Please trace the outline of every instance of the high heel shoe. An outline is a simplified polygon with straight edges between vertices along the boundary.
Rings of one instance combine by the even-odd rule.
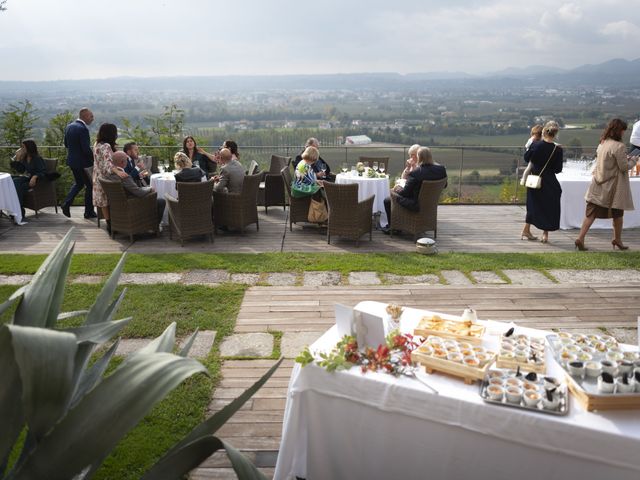
[[[621,242],[615,239],[611,242],[613,250],[615,250],[616,247],[620,249],[621,250],[628,250],[629,248],[628,246],[624,246]]]
[[[539,238],[533,235],[529,232],[524,232],[524,230],[521,234],[521,240],[527,240],[534,241],[538,239]]]
[[[588,249],[588,248],[584,246],[584,242],[577,239],[576,239],[574,243],[575,244],[575,248],[580,251],[587,251]]]

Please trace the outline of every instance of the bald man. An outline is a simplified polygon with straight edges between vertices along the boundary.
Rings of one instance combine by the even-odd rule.
[[[65,127],[64,140],[64,145],[67,149],[67,164],[73,173],[74,181],[68,194],[62,204],[62,211],[65,216],[70,217],[70,208],[76,196],[83,188],[85,189],[84,200],[85,207],[84,218],[96,218],[96,214],[93,207],[91,179],[85,173],[84,169],[93,166],[93,154],[90,143],[90,138],[88,126],[94,121],[94,114],[87,108],[82,108],[79,113],[79,118]]]
[[[137,197],[144,197],[154,193],[153,187],[141,187],[137,185],[133,178],[129,175],[122,178],[117,174],[112,172],[105,179],[112,181],[120,181],[122,184],[128,196]],[[125,168],[127,164],[128,158],[127,154],[121,151],[113,152],[112,161],[118,171],[125,172]],[[157,198],[158,224],[161,222],[165,207],[166,202],[164,198]]]
[[[226,148],[222,148],[219,153],[222,166],[220,170],[220,175],[213,176],[213,178],[216,183],[214,186],[214,191],[218,192],[241,193],[245,174],[244,168],[243,167],[238,160],[234,159],[230,150]]]

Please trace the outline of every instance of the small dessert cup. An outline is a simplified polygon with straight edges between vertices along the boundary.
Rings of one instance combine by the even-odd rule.
[[[474,356],[469,355],[471,356],[464,356],[463,361],[464,365],[474,368],[479,368],[480,364],[479,360]]]
[[[488,373],[489,378],[498,378],[502,379],[504,377],[504,373],[502,371],[498,370],[490,370]]]
[[[521,402],[523,393],[522,389],[517,387],[511,386],[507,388],[506,392],[506,396],[507,400],[509,403],[518,404]]]
[[[504,390],[501,386],[495,385],[491,385],[487,387],[487,393],[490,399],[496,401],[502,401],[504,394]]]
[[[457,352],[448,352],[447,354],[447,358],[448,360],[453,362],[460,363],[462,362],[463,358],[461,354]]]
[[[555,378],[553,377],[545,376],[543,380],[544,380],[543,384],[545,390],[550,390],[558,388],[560,386],[560,382]]]
[[[634,367],[633,363],[627,360],[621,360],[618,365],[618,370],[619,374],[628,374],[633,372]]]
[[[584,378],[585,372],[585,366],[583,362],[581,361],[573,361],[568,364],[568,369],[571,376],[576,377],[581,379]]]
[[[614,393],[615,387],[615,383],[613,382],[608,382],[604,380],[602,375],[601,374],[598,378],[597,383],[597,388],[599,393],[605,393],[609,394]]]
[[[523,398],[525,403],[528,407],[537,407],[541,399],[541,396],[538,392],[529,390],[530,391],[525,391],[524,394]]]
[[[524,381],[523,384],[523,388],[525,391],[525,393],[529,391],[533,391],[537,392],[539,387],[538,384],[535,383],[530,381]]]
[[[513,377],[506,379],[506,385],[510,387],[515,387],[519,388],[522,386],[522,382],[520,379]]]
[[[503,378],[501,377],[494,377],[489,379],[489,385],[503,386]]]
[[[627,376],[626,375],[622,378],[616,378],[616,393],[630,393],[634,392],[635,388],[635,383],[632,376]],[[627,383],[624,382],[626,378]]]
[[[559,395],[555,392],[551,394],[551,400],[546,394],[542,396],[542,404],[544,409],[551,410],[557,410],[559,406]]]
[[[590,361],[585,364],[585,370],[587,377],[595,378],[601,375],[602,371],[602,366],[600,362],[594,361]]]
[[[617,362],[610,360],[603,360],[601,363],[602,367],[602,371],[609,374],[614,376],[615,377],[617,373],[618,366]]]

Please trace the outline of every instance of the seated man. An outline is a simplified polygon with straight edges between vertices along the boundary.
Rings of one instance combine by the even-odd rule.
[[[398,201],[399,205],[412,211],[419,211],[419,206],[418,199],[423,181],[439,180],[447,177],[447,175],[445,167],[434,162],[431,151],[428,147],[420,147],[417,152],[418,163],[418,167],[409,174],[404,188],[397,185],[394,190],[398,195]],[[391,221],[391,200],[388,196],[384,201],[384,206],[388,221],[388,226],[382,229],[387,235],[390,231]]]
[[[220,149],[220,161],[222,165],[219,175],[214,176],[213,179],[216,183],[214,186],[214,191],[218,192],[241,193],[244,180],[245,172],[243,167],[238,160],[234,159],[230,150],[226,148]]]
[[[182,152],[177,152],[174,157],[174,163],[177,170],[180,170],[175,174],[176,182],[193,182],[197,183],[202,181],[202,177],[206,176],[206,174],[200,167],[192,166],[192,162],[187,155]]]
[[[138,187],[131,176],[121,178],[114,173],[110,173],[110,175],[104,178],[111,181],[121,181],[128,196],[144,197],[150,194],[155,190],[151,187]],[[117,170],[125,171],[128,156],[124,152],[118,151],[113,153],[112,157],[112,161]],[[157,198],[158,224],[161,223],[164,212],[166,202],[164,198]],[[108,230],[110,233],[110,223],[107,219]]]
[[[129,142],[124,145],[123,150],[128,157],[124,171],[130,175],[138,186],[145,186],[149,184],[149,173],[145,168],[145,164],[139,160],[139,150],[138,145],[134,142]]]
[[[319,155],[317,160],[312,167],[318,180],[325,180],[331,182],[335,182],[336,175],[332,173],[329,164],[321,157]],[[319,151],[319,142],[316,138],[312,137],[306,141],[305,147],[299,155],[298,154],[293,162],[294,171],[302,159],[302,153],[309,147],[313,147]]]

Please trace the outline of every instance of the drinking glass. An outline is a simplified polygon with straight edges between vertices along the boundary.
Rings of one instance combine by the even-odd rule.
[[[378,162],[373,162],[373,169],[374,171],[378,171],[379,166]]]
[[[385,171],[385,167],[384,163],[380,163],[379,166],[379,171],[380,173],[384,173]]]
[[[341,169],[342,173],[346,173],[348,171],[348,167],[346,163],[343,163]]]
[[[162,174],[165,172],[165,168],[164,165],[159,165],[158,168],[160,173]]]
[[[351,170],[350,172],[351,176],[355,176],[357,175],[356,166],[354,165],[351,166]]]

